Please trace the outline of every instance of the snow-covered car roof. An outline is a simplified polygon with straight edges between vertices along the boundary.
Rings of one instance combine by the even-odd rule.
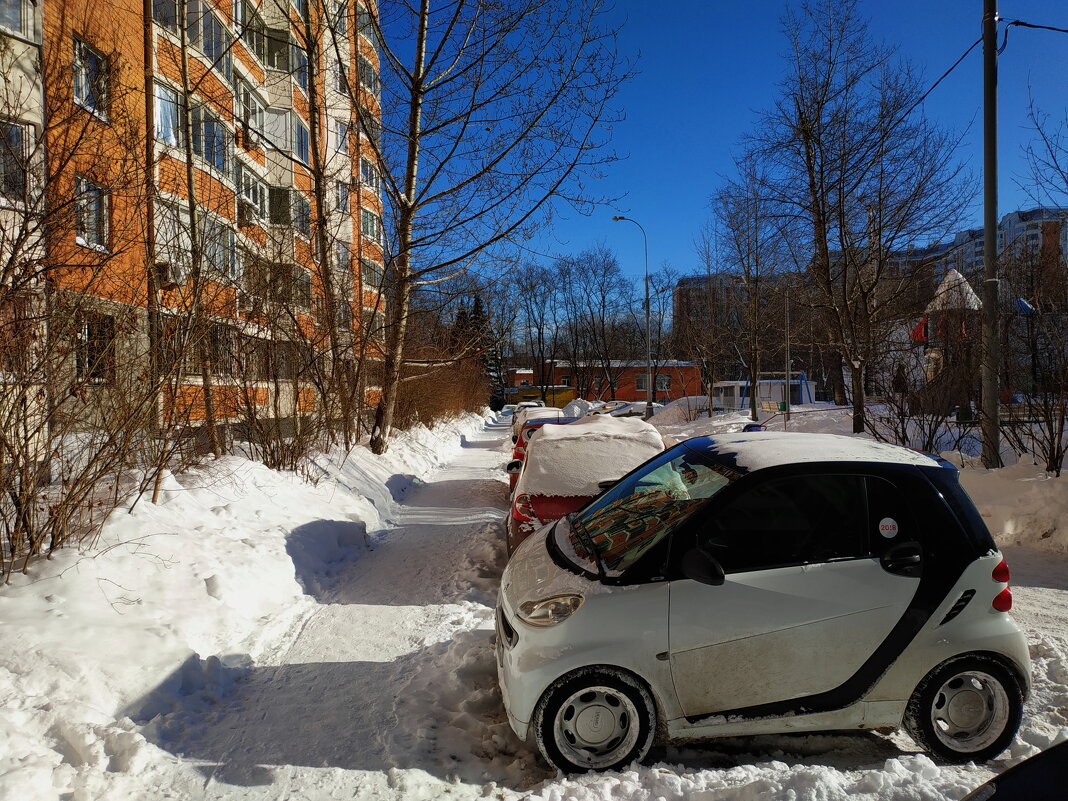
[[[738,467],[751,471],[780,465],[810,462],[878,462],[933,467],[945,465],[932,457],[910,449],[864,438],[819,433],[783,432],[753,432],[718,435],[713,437],[700,437],[686,441],[687,447],[696,450],[714,452],[719,458],[730,457]]]
[[[594,415],[567,424],[542,427],[531,441],[524,467],[516,487],[516,493],[562,497],[593,496],[600,492],[598,482],[619,478],[664,449],[664,442],[659,432],[645,421],[635,418],[619,419]]]

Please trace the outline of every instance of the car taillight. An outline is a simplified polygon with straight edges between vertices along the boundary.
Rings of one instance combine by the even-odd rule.
[[[1010,572],[1006,561],[1003,558],[992,571],[992,579],[997,582],[1004,583],[1008,583],[1010,580]]]
[[[520,494],[515,498],[513,506],[513,517],[519,520],[531,521],[535,519],[536,515],[529,497],[525,494]]]
[[[992,606],[996,611],[1003,612],[1007,612],[1011,610],[1012,606],[1012,595],[1010,590],[1007,586],[993,599]]]

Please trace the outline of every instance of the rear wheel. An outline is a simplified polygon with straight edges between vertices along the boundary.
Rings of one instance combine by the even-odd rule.
[[[564,772],[597,771],[613,769],[643,758],[651,748],[654,732],[655,708],[649,693],[639,681],[629,674],[610,668],[589,668],[563,678],[548,689],[535,710],[534,724],[539,750],[547,760]]]
[[[1000,662],[990,657],[976,655],[953,659],[941,665],[925,677],[915,691],[906,710],[905,725],[913,739],[928,752],[948,762],[986,761],[1001,753],[1011,742],[1021,722],[1023,705],[1023,689],[1017,676]]]

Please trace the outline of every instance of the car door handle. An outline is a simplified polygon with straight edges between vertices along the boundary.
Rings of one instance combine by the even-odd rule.
[[[911,542],[906,542],[893,547],[886,552],[880,560],[883,568],[889,572],[909,576],[918,576],[922,565],[922,551],[919,543]]]

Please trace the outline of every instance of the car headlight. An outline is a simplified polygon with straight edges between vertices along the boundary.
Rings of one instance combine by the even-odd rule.
[[[578,610],[584,600],[583,596],[575,594],[566,594],[533,601],[524,602],[518,608],[518,616],[523,622],[533,626],[546,627],[557,624],[565,620]]]

